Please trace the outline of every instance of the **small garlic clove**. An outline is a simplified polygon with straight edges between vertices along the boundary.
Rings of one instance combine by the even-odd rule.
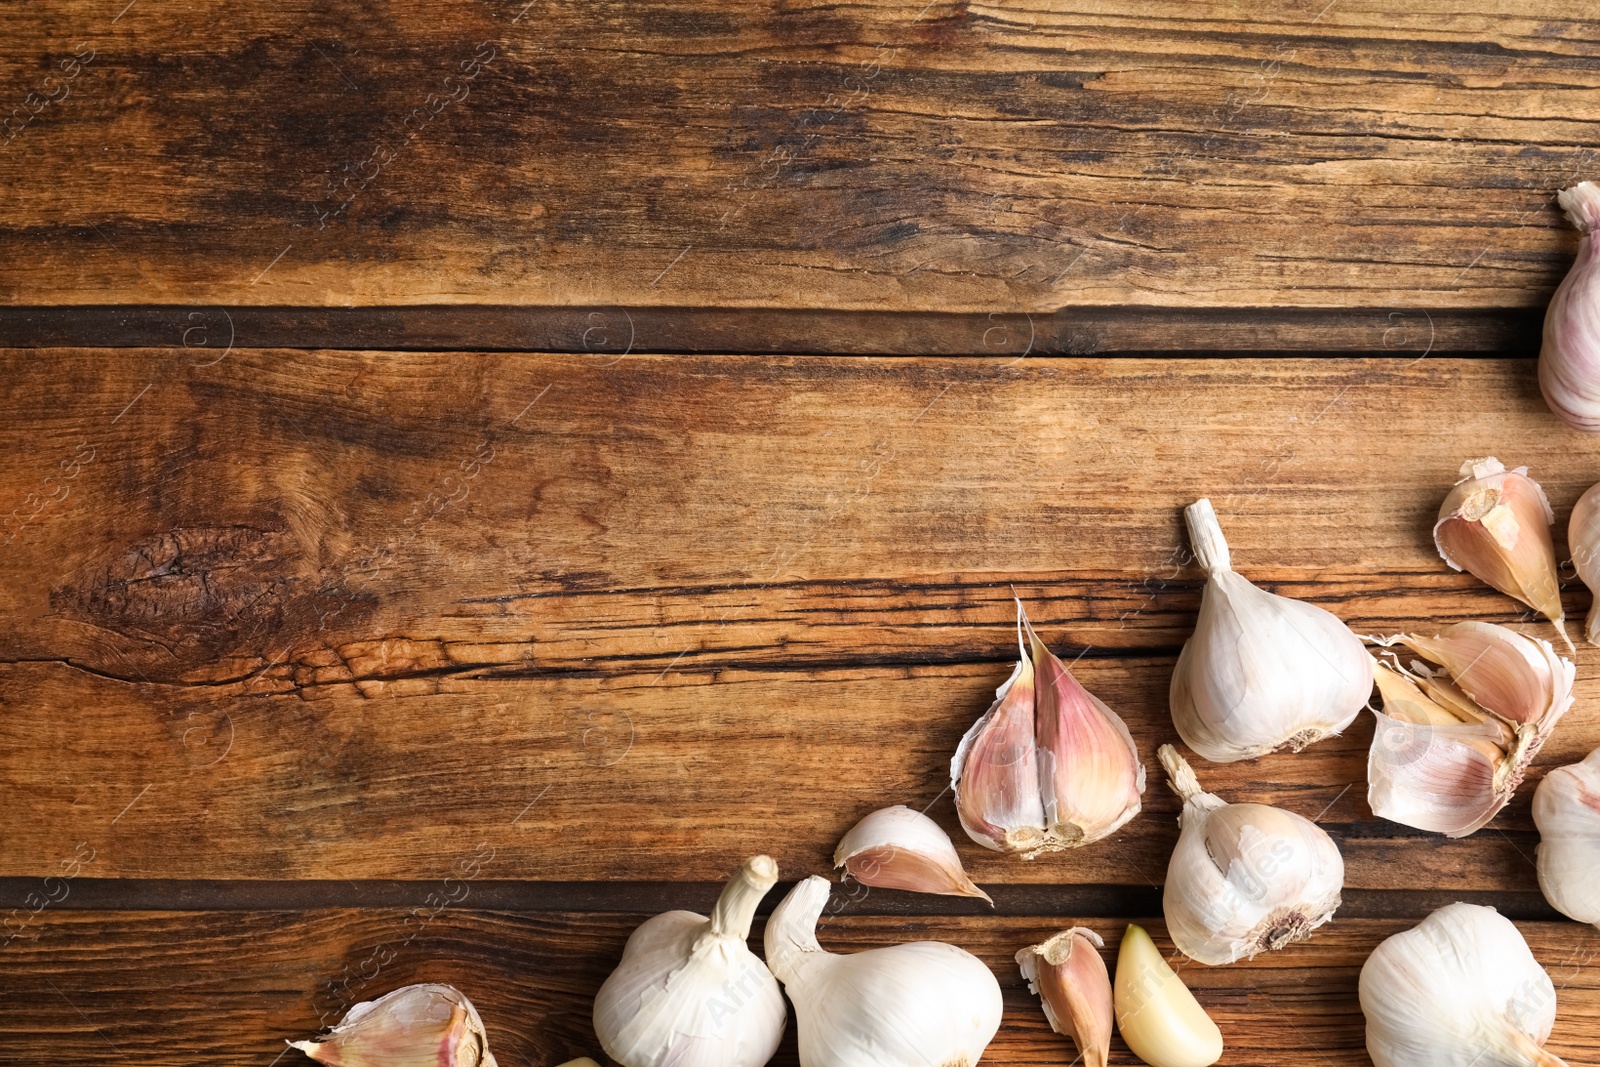
[[[1600,925],[1600,748],[1578,763],[1553,769],[1538,786],[1533,801],[1533,818],[1541,836],[1536,855],[1540,887],[1547,901],[1563,914],[1577,921]]]
[[[922,813],[897,804],[868,814],[844,835],[834,853],[834,867],[844,867],[851,876],[864,885],[936,894],[976,897],[994,904],[991,898],[968,879],[954,845],[936,822]]]
[[[1571,663],[1557,656],[1548,642],[1532,639],[1507,628],[1489,623],[1470,621],[1451,625],[1435,636],[1401,635],[1394,639],[1443,667],[1464,694],[1483,708],[1508,721],[1521,724],[1542,722],[1556,708],[1570,706],[1574,670]]]
[[[965,734],[951,763],[952,788],[961,825],[975,842],[993,850],[1005,852],[1027,852],[1044,844],[1046,824],[1039,786],[1038,759],[1034,736],[1035,675],[1031,661],[1024,650],[1010,678],[997,690],[995,702]],[[1018,602],[1019,621],[1023,608]]]
[[[1580,578],[1591,592],[1593,598],[1585,626],[1585,638],[1591,644],[1600,646],[1600,483],[1585,491],[1573,508],[1568,525],[1568,544],[1573,564]]]
[[[1165,960],[1144,928],[1130,923],[1120,945],[1114,988],[1114,1006],[1119,1032],[1132,1052],[1151,1067],[1208,1067],[1220,1058],[1224,1049],[1221,1031]]]
[[[1538,371],[1541,390],[1550,408],[1571,425],[1586,432],[1600,432],[1600,244],[1593,235],[1600,222],[1600,185],[1588,180],[1558,193],[1558,201],[1568,218],[1582,233],[1576,260],[1556,290],[1546,312]]]
[[[599,1067],[595,1060],[589,1057],[580,1057],[565,1062],[558,1067]]]
[[[311,1040],[289,1043],[312,1059],[332,1067],[496,1067],[496,1061],[488,1050],[486,1033],[476,1009],[464,995],[449,985],[419,984],[400,988],[374,1001],[358,1003],[327,1035]]]
[[[1543,489],[1527,475],[1526,466],[1508,470],[1494,457],[1464,462],[1459,480],[1441,505],[1434,529],[1435,545],[1447,565],[1470,573],[1549,618],[1569,648],[1573,647],[1566,632],[1550,526],[1555,519]]]
[[[1074,927],[1018,952],[1015,958],[1031,992],[1040,996],[1043,1010],[1054,1031],[1069,1037],[1076,1044],[1086,1067],[1106,1067],[1114,1018],[1112,989],[1108,971],[1098,950],[1105,944],[1098,934],[1086,928]]]

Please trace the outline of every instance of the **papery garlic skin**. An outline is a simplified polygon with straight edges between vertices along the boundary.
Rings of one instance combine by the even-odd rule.
[[[1575,571],[1592,594],[1592,603],[1586,619],[1585,638],[1591,644],[1600,646],[1600,483],[1585,491],[1574,506],[1569,519],[1568,544]]]
[[[828,953],[816,941],[815,927],[829,896],[829,882],[815,875],[799,883],[775,909],[765,928],[765,952],[773,973],[779,977],[796,1009],[800,1067],[970,1067],[976,1063],[1000,1026],[1003,998],[996,978],[981,961],[958,947],[938,942],[913,942],[847,954]]]
[[[1182,649],[1171,681],[1170,706],[1179,737],[1194,751],[1214,763],[1252,759],[1284,747],[1297,751],[1318,740],[1342,732],[1364,707],[1372,688],[1372,664],[1359,639],[1335,616],[1320,607],[1262,591],[1231,569],[1229,549],[1209,499],[1202,499],[1184,510],[1197,561],[1208,577],[1195,630]]]
[[[1578,763],[1551,770],[1537,788],[1533,802],[1533,818],[1541,836],[1536,855],[1540,887],[1547,901],[1568,918],[1600,926],[1600,748]]]
[[[1600,433],[1600,245],[1594,240],[1594,230],[1600,222],[1600,185],[1587,181],[1558,193],[1558,202],[1573,225],[1582,233],[1576,260],[1556,290],[1545,315],[1539,370],[1540,389],[1550,409],[1578,430]]]
[[[1337,847],[1327,832],[1296,813],[1262,804],[1231,804],[1201,789],[1193,771],[1171,745],[1162,745],[1158,755],[1170,776],[1173,790],[1184,799],[1180,837],[1169,864],[1163,895],[1163,909],[1170,937],[1182,953],[1208,966],[1226,964],[1309,937],[1312,931],[1329,921],[1341,902],[1344,865]]]
[[[1114,1006],[1119,1032],[1132,1052],[1151,1067],[1208,1067],[1221,1058],[1224,1047],[1221,1031],[1159,952],[1146,930],[1132,923],[1126,929],[1119,951],[1114,988]]]
[[[951,781],[962,826],[973,840],[988,848],[1034,858],[1044,853],[1078,847],[1107,837],[1138,814],[1146,776],[1131,735],[1122,719],[1080,684],[1034,632],[1018,600],[1019,663],[989,709],[964,736],[951,763]]]
[[[834,853],[834,867],[844,867],[860,884],[935,894],[975,897],[993,904],[993,900],[967,877],[953,843],[938,824],[923,813],[898,805],[869,813],[843,836]]]
[[[1114,1019],[1113,994],[1109,974],[1099,950],[1104,944],[1100,936],[1088,928],[1074,927],[1018,952],[1015,958],[1031,992],[1040,996],[1044,1013],[1055,1031],[1074,1040],[1085,1067],[1106,1067]]]
[[[629,938],[618,966],[601,987],[594,1002],[594,1029],[605,1052],[622,1067],[763,1067],[776,1051],[786,1023],[786,1006],[773,974],[746,945],[756,906],[778,878],[777,865],[767,856],[748,859],[724,889],[710,918],[686,911],[674,911],[655,916],[639,926]]]
[[[328,1034],[312,1040],[291,1042],[289,1046],[330,1067],[496,1067],[496,1061],[488,1049],[486,1032],[476,1009],[460,991],[443,984],[417,984],[403,987],[375,1000],[356,1004]]]
[[[1555,988],[1514,925],[1491,908],[1458,902],[1435,911],[1418,926],[1388,938],[1371,954],[1360,972],[1359,999],[1366,1021],[1366,1046],[1376,1067],[1563,1067],[1563,1061],[1542,1048],[1553,1027],[1556,1009]]]
[[[1433,531],[1437,550],[1444,561],[1455,570],[1469,572],[1494,588],[1545,615],[1555,627],[1570,651],[1572,644],[1566,632],[1551,527],[1555,517],[1542,487],[1528,476],[1528,467],[1509,470],[1493,456],[1464,462],[1460,470],[1461,476],[1441,505]]]

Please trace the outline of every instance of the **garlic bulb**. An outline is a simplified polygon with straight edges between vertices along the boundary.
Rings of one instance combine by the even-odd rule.
[[[913,942],[847,954],[831,954],[818,945],[814,928],[829,895],[829,882],[815,875],[799,883],[775,909],[765,928],[765,949],[771,969],[781,980],[796,1010],[800,1067],[969,1067],[976,1064],[1001,1023],[1002,999],[998,981],[982,962],[960,948],[939,942]]]
[[[1219,966],[1300,940],[1331,918],[1341,901],[1344,865],[1336,844],[1326,832],[1297,813],[1266,805],[1249,803],[1230,804],[1202,790],[1192,769],[1171,745],[1162,745],[1158,753],[1174,791],[1183,798],[1180,838],[1169,863],[1162,904],[1171,939],[1182,952],[1201,963]]]
[[[1114,1004],[1119,1033],[1132,1052],[1151,1067],[1208,1067],[1220,1059],[1224,1046],[1220,1030],[1159,952],[1145,929],[1132,923],[1126,929],[1119,951],[1114,990]]]
[[[1371,661],[1360,642],[1337,617],[1319,607],[1262,591],[1231,569],[1229,549],[1209,500],[1203,498],[1184,510],[1195,554],[1207,578],[1195,631],[1182,648],[1171,682],[1170,703],[1176,730],[1190,748],[1213,763],[1251,759],[1285,747],[1298,750],[1349,726],[1366,702],[1372,687]]]
[[[1600,185],[1587,181],[1558,193],[1558,201],[1570,221],[1582,233],[1576,261],[1556,290],[1545,315],[1538,381],[1549,408],[1573,426],[1588,432],[1600,431],[1600,286],[1600,247],[1592,237],[1600,218]]]
[[[1100,936],[1088,928],[1074,927],[1018,952],[1015,958],[1031,992],[1039,994],[1044,1012],[1054,1031],[1071,1038],[1078,1048],[1085,1067],[1107,1067],[1113,1022],[1113,993],[1107,968],[1098,950],[1104,946]]]
[[[1588,488],[1573,507],[1568,526],[1568,545],[1575,570],[1593,596],[1585,627],[1585,636],[1590,644],[1600,645],[1600,483]]]
[[[951,783],[961,824],[973,840],[988,848],[1033,859],[1040,854],[1082,846],[1109,836],[1138,813],[1146,776],[1127,726],[1112,710],[1078,683],[1059,658],[1046,648],[1029,623],[1018,600],[1018,640],[1021,657],[1010,678],[997,690],[995,702],[964,736],[951,763]],[[1020,646],[1025,632],[1032,652]]]
[[[1458,481],[1442,503],[1434,529],[1436,547],[1444,561],[1455,570],[1466,571],[1551,619],[1569,649],[1573,648],[1566,632],[1551,531],[1554,516],[1542,487],[1527,476],[1526,466],[1508,470],[1494,456],[1463,463]]]
[[[1579,763],[1553,769],[1536,788],[1532,814],[1540,835],[1536,858],[1540,885],[1548,903],[1574,920],[1600,925],[1600,748]]]
[[[786,1008],[775,978],[746,944],[757,904],[778,879],[775,861],[764,855],[749,858],[724,889],[709,919],[688,911],[674,911],[655,916],[639,926],[629,938],[618,966],[601,987],[594,1002],[594,1029],[605,1052],[622,1067],[763,1067],[776,1050],[786,1024]]]
[[[930,817],[899,804],[870,813],[847,832],[835,850],[834,863],[864,885],[937,894],[976,897],[994,904],[991,898],[968,879],[956,850],[945,832]]]
[[[403,987],[375,1000],[356,1004],[327,1035],[314,1039],[289,1043],[315,1061],[335,1067],[496,1067],[496,1061],[488,1050],[485,1029],[475,1008],[465,996],[449,985],[419,984]]]
[[[1388,938],[1375,949],[1360,971],[1359,998],[1366,1021],[1366,1046],[1376,1067],[1565,1067],[1563,1061],[1542,1048],[1552,1029],[1556,1007],[1555,989],[1514,925],[1491,908],[1457,902],[1437,910],[1416,927]]]
[[[1462,838],[1485,826],[1511,799],[1527,768],[1561,717],[1572,706],[1573,663],[1559,657],[1550,644],[1493,624],[1466,621],[1446,628],[1438,636],[1402,635],[1376,641],[1386,647],[1401,646],[1417,653],[1435,666],[1415,661],[1408,670],[1393,654],[1377,665],[1376,679],[1383,702],[1368,759],[1369,804],[1376,815],[1401,824]]]

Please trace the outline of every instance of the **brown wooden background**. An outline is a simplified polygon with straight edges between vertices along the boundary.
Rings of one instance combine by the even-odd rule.
[[[932,936],[971,948],[1001,975],[1008,1014],[986,1064],[1069,1063],[1010,963],[1015,949],[1077,922],[1115,938],[1128,918],[1159,924],[1159,892],[1178,807],[1153,775],[1144,814],[1106,843],[1026,865],[968,844],[945,793],[949,753],[1010,668],[1013,588],[1083,681],[1125,716],[1146,758],[1172,736],[1165,687],[1199,600],[1179,508],[1210,494],[1245,575],[1377,633],[1479,617],[1551,632],[1432,552],[1430,519],[1462,459],[1487,454],[1534,468],[1559,515],[1600,475],[1600,447],[1545,412],[1532,374],[1541,310],[1577,247],[1551,193],[1600,169],[1600,23],[1570,5],[1333,3],[874,2],[246,4],[73,1],[0,6],[0,450],[0,1060],[89,1064],[289,1064],[283,1043],[406,981],[454,981],[481,1007],[501,1064],[543,1067],[597,1050],[588,1005],[635,923],[668,906],[706,910],[740,858],[765,850],[791,880],[822,871],[842,830],[881,804],[930,805],[997,906],[884,891],[841,893],[822,934],[838,950]],[[1453,842],[1375,820],[1363,799],[1370,718],[1341,738],[1250,764],[1197,767],[1208,788],[1318,817],[1347,857],[1346,906],[1311,942],[1231,967],[1182,970],[1227,1036],[1227,1065],[1365,1065],[1356,972],[1375,943],[1456,898],[1494,904],[1516,920],[1559,988],[1553,1051],[1592,1065],[1600,1039],[1600,933],[1558,917],[1537,893],[1528,788],[1474,838]],[[1532,776],[1600,746],[1600,652],[1582,648],[1577,701]],[[1589,594],[1569,581],[1568,612],[1581,619]]]

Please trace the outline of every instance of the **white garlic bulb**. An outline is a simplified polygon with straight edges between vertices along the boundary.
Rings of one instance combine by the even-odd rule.
[[[1209,965],[1225,964],[1301,940],[1330,919],[1340,903],[1344,871],[1343,859],[1331,837],[1308,819],[1284,809],[1253,803],[1231,804],[1202,790],[1192,769],[1171,745],[1163,745],[1158,752],[1174,791],[1183,798],[1180,838],[1169,863],[1163,898],[1164,913],[1172,942],[1190,958]]]
[[[1491,908],[1458,902],[1439,909],[1414,928],[1387,938],[1370,956],[1360,972],[1359,999],[1366,1021],[1366,1045],[1375,1067],[1566,1067],[1562,1060],[1542,1048],[1552,1030],[1556,1008],[1555,988],[1514,925]]]
[[[1002,998],[999,984],[986,965],[960,948],[939,942],[913,942],[847,954],[828,953],[818,944],[814,929],[829,896],[829,882],[815,875],[799,883],[775,909],[765,928],[766,957],[795,1006],[800,1067],[919,1067],[976,1064],[1001,1024]]]
[[[600,988],[594,1003],[594,1029],[605,1052],[622,1067],[762,1067],[776,1051],[786,1024],[786,1008],[775,978],[746,944],[757,904],[778,879],[777,864],[765,855],[748,859],[723,890],[710,918],[686,911],[674,911],[655,916],[639,926],[628,939],[620,964]]]
[[[834,867],[843,867],[862,885],[936,894],[976,897],[993,904],[992,899],[971,882],[948,835],[929,816],[899,804],[870,813],[845,834],[834,852]]]
[[[1171,682],[1170,705],[1177,732],[1190,748],[1213,763],[1251,759],[1285,747],[1295,750],[1346,729],[1365,705],[1373,684],[1371,661],[1358,638],[1335,616],[1321,608],[1261,590],[1231,569],[1229,549],[1209,500],[1203,498],[1184,510],[1195,555],[1207,578],[1195,631],[1182,648]]]
[[[474,1006],[462,993],[449,985],[418,984],[403,987],[375,1000],[356,1004],[328,1034],[314,1040],[291,1042],[289,1046],[304,1052],[310,1059],[334,1067],[496,1067],[496,1061],[488,1049],[485,1028]]]
[[[1532,814],[1540,835],[1537,856],[1538,879],[1546,900],[1559,911],[1577,921],[1600,925],[1600,748],[1579,763],[1553,769],[1536,788]]]
[[[1589,589],[1593,597],[1585,626],[1585,636],[1590,644],[1600,645],[1600,483],[1587,489],[1572,509],[1568,527],[1568,543],[1573,565],[1579,577]]]
[[[1549,408],[1574,427],[1589,432],[1600,432],[1600,245],[1594,240],[1594,230],[1600,223],[1600,185],[1587,181],[1558,193],[1558,202],[1574,226],[1582,233],[1576,260],[1556,290],[1545,315],[1539,366],[1540,386]]]

